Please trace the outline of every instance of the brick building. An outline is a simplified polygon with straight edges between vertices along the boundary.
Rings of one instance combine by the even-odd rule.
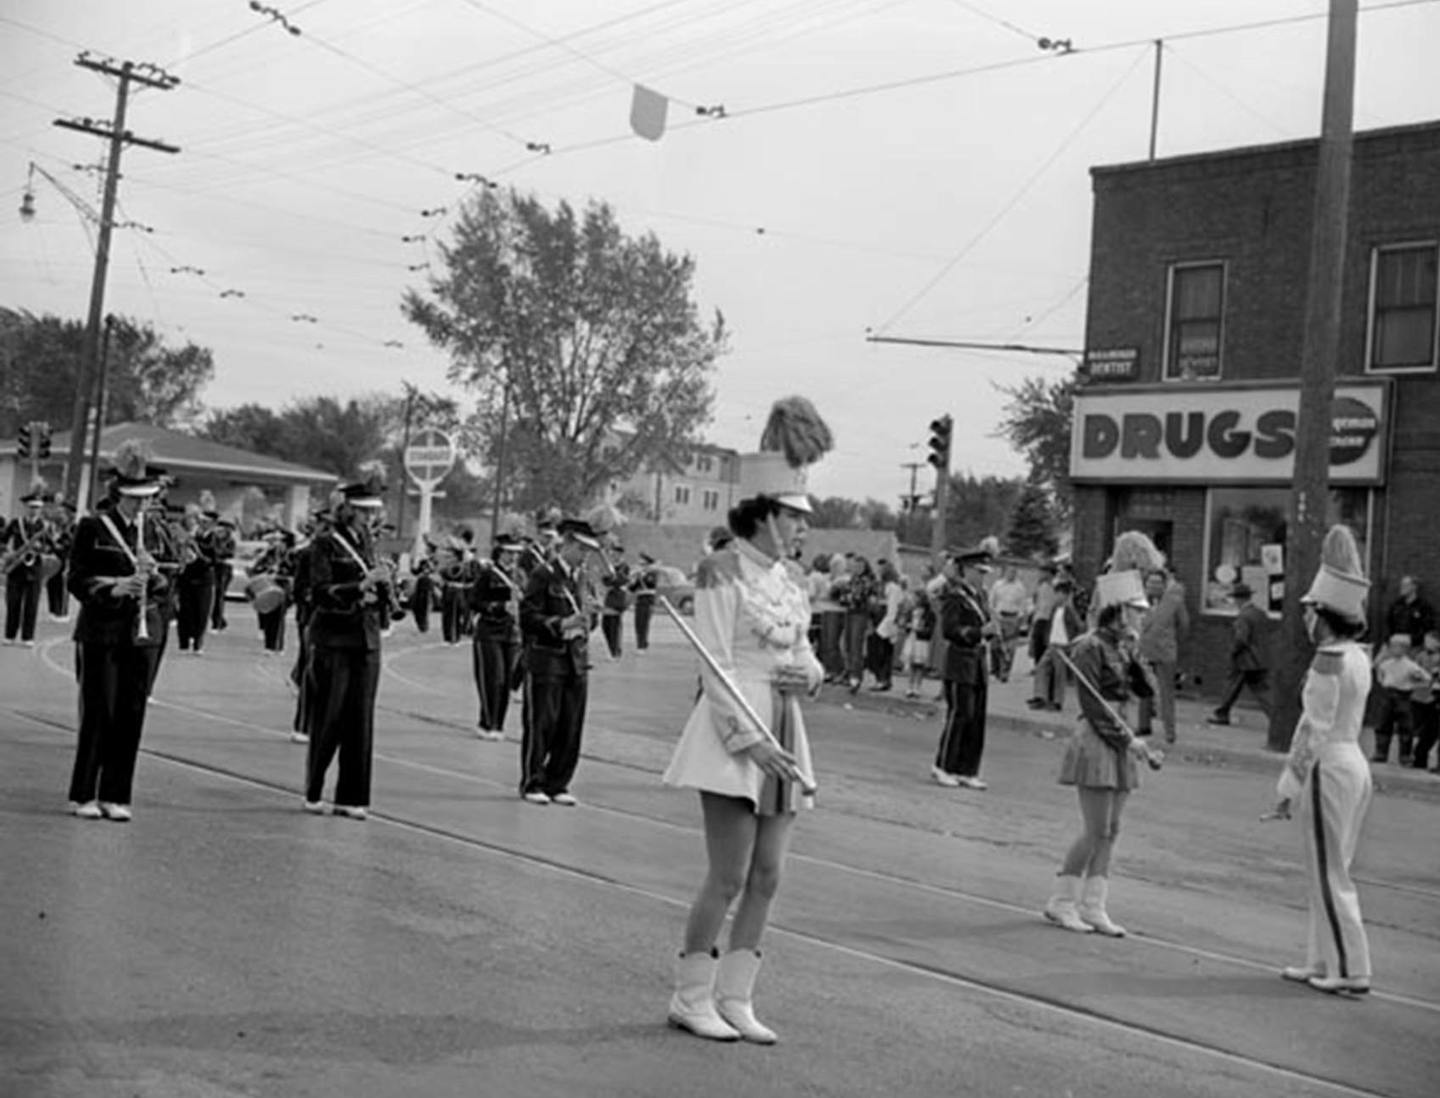
[[[1082,575],[1096,574],[1117,531],[1145,530],[1169,553],[1196,622],[1181,663],[1204,677],[1207,693],[1224,678],[1237,581],[1277,620],[1281,602],[1318,142],[1304,141],[1092,169],[1094,213],[1086,343],[1087,379],[1077,393],[1071,464],[1076,487],[1075,561]],[[1374,581],[1370,612],[1377,623],[1405,574],[1415,574],[1432,603],[1440,601],[1440,381],[1437,377],[1437,262],[1440,258],[1440,122],[1363,132],[1355,136],[1338,378],[1331,452],[1330,518],[1354,527]]]

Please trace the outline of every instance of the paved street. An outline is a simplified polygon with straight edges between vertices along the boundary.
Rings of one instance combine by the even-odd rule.
[[[1330,998],[1279,980],[1278,967],[1304,959],[1305,911],[1294,825],[1262,824],[1278,764],[1253,713],[1228,730],[1203,727],[1199,704],[1185,704],[1179,746],[1132,800],[1118,850],[1110,909],[1133,933],[1120,942],[1058,932],[1038,916],[1060,854],[1078,824],[1073,792],[1055,785],[1065,719],[1033,720],[1023,679],[995,689],[984,793],[940,788],[927,779],[939,725],[932,706],[832,691],[810,708],[822,801],[800,820],[756,1002],[783,1040],[776,1049],[709,1045],[664,1028],[670,964],[702,865],[697,803],[657,781],[695,688],[692,660],[667,621],[651,651],[597,662],[577,809],[529,807],[516,797],[518,711],[503,744],[476,741],[468,646],[449,648],[402,625],[389,645],[379,704],[374,815],[364,823],[300,812],[303,748],[289,743],[288,661],[264,658],[247,609],[197,659],[171,652],[162,671],[142,750],[132,825],[79,821],[64,815],[76,706],[68,640],[50,623],[38,649],[0,648],[0,1031],[0,1096],[469,1095],[1390,1095],[1428,1098],[1440,1073],[1440,862],[1440,777],[1384,767],[1356,867],[1376,965],[1376,992],[1361,1002]]]

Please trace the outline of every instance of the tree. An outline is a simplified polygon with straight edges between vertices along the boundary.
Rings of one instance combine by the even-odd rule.
[[[862,527],[859,502],[841,497],[829,497],[821,499],[811,496],[812,513],[809,520],[812,527],[819,529],[851,529]]]
[[[1024,454],[1030,467],[1030,481],[1050,490],[1057,518],[1068,524],[1073,498],[1069,475],[1069,468],[1073,419],[1073,404],[1078,375],[1073,375],[1063,381],[1049,382],[1039,377],[1029,377],[1016,386],[997,386],[1009,399],[995,434],[1008,440],[1014,449]]]
[[[106,376],[106,424],[138,420],[169,427],[193,417],[199,410],[198,395],[215,374],[212,351],[190,342],[179,348],[169,347],[149,325],[118,317],[110,331]],[[58,429],[69,429],[74,403],[77,379],[84,352],[84,325],[81,321],[0,308],[0,415],[10,418],[0,426],[11,434],[21,421],[46,420]]]
[[[635,239],[623,235],[608,204],[592,201],[580,216],[564,201],[552,213],[532,196],[486,189],[463,207],[451,243],[441,248],[445,273],[432,279],[427,294],[408,290],[402,302],[403,313],[451,356],[450,378],[476,391],[485,457],[494,465],[500,456],[500,423],[505,422],[505,487],[512,507],[529,510],[546,503],[575,511],[645,464],[683,460],[711,415],[713,365],[727,344],[722,316],[702,326],[690,297],[694,260],[666,252],[652,233]]]
[[[1032,482],[1026,484],[1013,510],[1005,542],[1007,550],[1013,555],[1030,558],[1053,557],[1059,548],[1050,498],[1045,488]]]
[[[995,534],[1008,528],[1010,516],[1024,488],[1024,482],[1018,478],[998,478],[990,475],[980,480],[968,474],[952,474],[948,487],[946,544],[953,546],[973,546],[983,538]]]

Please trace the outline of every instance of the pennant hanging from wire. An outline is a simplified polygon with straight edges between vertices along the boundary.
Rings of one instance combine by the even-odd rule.
[[[637,135],[650,141],[658,141],[665,131],[668,102],[668,97],[638,84],[634,88],[630,118],[632,129]]]

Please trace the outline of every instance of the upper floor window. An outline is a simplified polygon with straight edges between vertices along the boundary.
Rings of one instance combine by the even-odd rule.
[[[1371,276],[1371,302],[1367,360],[1367,369],[1375,371],[1435,370],[1437,360],[1437,259],[1440,249],[1435,242],[1376,247],[1372,253]]]
[[[1220,262],[1173,265],[1169,270],[1164,375],[1167,380],[1217,379],[1221,376],[1225,266]]]
[[[697,472],[704,473],[710,472],[713,466],[713,459],[707,455],[699,455],[695,461],[695,467]]]
[[[690,501],[690,487],[685,485],[676,485],[674,491],[675,504],[688,504]]]
[[[702,497],[702,506],[704,510],[711,511],[717,510],[719,505],[719,492],[714,490],[703,490]]]

